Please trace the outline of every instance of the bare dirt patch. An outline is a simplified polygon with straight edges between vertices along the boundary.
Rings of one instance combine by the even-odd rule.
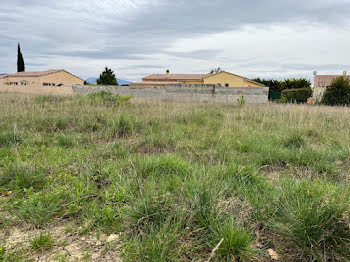
[[[73,230],[77,226],[66,224],[64,225],[59,225],[51,226],[44,230],[14,227],[9,229],[4,229],[0,231],[0,244],[6,249],[6,253],[11,254],[17,253],[26,258],[35,261],[97,261],[114,261],[118,262],[122,261],[119,256],[120,249],[121,243],[120,245],[119,235],[112,235],[108,236],[101,232],[92,232],[83,235],[78,233],[78,231]],[[53,246],[48,249],[37,251],[32,248],[30,243],[33,238],[40,235],[40,233],[49,233],[52,237],[54,241]]]

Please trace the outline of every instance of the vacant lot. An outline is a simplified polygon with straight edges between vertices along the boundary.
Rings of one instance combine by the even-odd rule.
[[[200,104],[130,101],[106,95],[73,98],[31,97],[1,93],[0,98],[0,261],[271,261],[276,258],[282,261],[350,261],[350,199],[349,182],[350,160],[350,109],[284,105],[238,105]]]

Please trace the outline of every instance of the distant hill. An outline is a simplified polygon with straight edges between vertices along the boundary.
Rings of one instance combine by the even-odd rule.
[[[89,84],[96,84],[97,80],[97,78],[96,78],[90,77],[92,78],[87,78],[85,81]],[[117,79],[118,84],[121,85],[130,85],[131,82],[125,80],[119,79]]]

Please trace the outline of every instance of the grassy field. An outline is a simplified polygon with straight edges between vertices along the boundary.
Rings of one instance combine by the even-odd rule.
[[[350,153],[350,109],[287,105],[237,105],[174,103],[137,101],[105,96],[67,98],[33,97],[1,93],[0,98],[0,261],[134,261],[272,261],[278,257],[279,261],[350,261],[350,194],[349,189]]]

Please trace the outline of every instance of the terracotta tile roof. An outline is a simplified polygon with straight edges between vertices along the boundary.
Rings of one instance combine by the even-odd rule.
[[[147,80],[145,81],[152,80],[174,80],[178,81],[191,80],[201,80],[206,77],[210,75],[208,74],[168,74],[170,75],[164,74],[154,74],[143,78],[143,80]]]
[[[159,81],[158,81],[143,81],[139,82],[134,82],[130,84],[130,86],[137,85],[163,85],[172,84],[176,84],[176,82]]]
[[[316,75],[314,79],[314,86],[317,87],[325,87],[329,86],[334,79],[338,77],[343,76],[344,75]],[[350,80],[350,76],[348,75],[344,76]]]
[[[63,71],[65,70],[61,69],[56,70],[52,69],[53,70],[49,70],[37,72],[21,72],[13,74],[8,74],[4,76],[6,77],[37,77],[54,73]]]

